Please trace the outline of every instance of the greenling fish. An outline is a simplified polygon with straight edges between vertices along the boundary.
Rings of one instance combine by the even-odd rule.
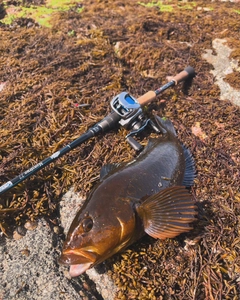
[[[190,187],[193,183],[195,175],[194,161],[189,150],[182,145],[176,137],[176,133],[171,121],[155,116],[155,120],[162,134],[159,138],[152,139],[138,157],[127,163],[107,165],[102,168],[100,175],[100,181],[93,190],[74,219],[69,230],[60,259],[60,263],[70,265],[70,277],[78,276],[91,267],[95,266],[140,238],[146,233],[152,237],[161,239],[172,238],[191,229],[189,224],[195,220],[196,210],[190,194],[186,187]]]

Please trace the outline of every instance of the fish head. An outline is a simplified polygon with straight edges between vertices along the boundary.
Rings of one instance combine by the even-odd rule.
[[[126,246],[131,238],[135,228],[135,214],[131,207],[127,202],[121,201],[121,207],[117,205],[115,200],[115,205],[111,205],[110,201],[108,206],[104,205],[104,201],[101,205],[88,205],[78,212],[71,225],[65,243],[64,241],[63,250],[60,259],[60,263],[70,265],[70,269],[69,273],[71,277],[77,276],[108,258]]]

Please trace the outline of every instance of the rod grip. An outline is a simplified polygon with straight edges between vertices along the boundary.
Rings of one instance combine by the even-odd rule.
[[[160,88],[155,91],[149,91],[137,99],[141,106],[143,106],[155,100],[156,96],[158,95],[165,90],[172,86],[176,85],[181,82],[189,78],[191,78],[195,76],[195,69],[190,66],[189,66],[186,68],[181,72],[174,76],[171,76],[167,77],[167,78],[169,82]]]
[[[148,91],[148,92],[141,96],[137,99],[140,105],[143,106],[153,101],[156,97],[156,93],[153,91]]]
[[[177,76],[171,77],[167,77],[168,81],[174,81],[176,85],[181,82],[189,78],[191,78],[195,76],[195,71],[193,67],[189,66],[186,68],[181,72],[176,75]]]

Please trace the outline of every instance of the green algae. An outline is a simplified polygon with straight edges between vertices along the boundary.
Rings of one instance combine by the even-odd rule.
[[[159,2],[150,2],[146,4],[141,2],[139,2],[137,3],[143,6],[148,8],[157,7],[161,10],[159,11],[166,12],[172,12],[173,10],[173,6],[171,5],[162,4],[164,3],[161,1],[157,1]]]
[[[190,10],[197,6],[197,3],[195,2],[190,2],[182,6],[179,5],[177,6],[181,9]]]
[[[48,0],[46,1],[47,5],[47,6],[58,9],[68,9],[76,4],[79,1],[69,0]]]
[[[150,8],[157,7],[159,8],[161,12],[173,12],[175,7],[179,9],[187,10],[191,10],[195,8],[197,5],[197,3],[195,1],[189,2],[186,4],[185,3],[181,5],[178,4],[177,6],[173,4],[164,4],[163,1],[156,1],[158,2],[152,1],[154,2],[145,3],[139,2],[137,3],[145,7]]]
[[[32,6],[28,8],[23,7],[16,11],[15,12],[14,14],[7,14],[7,15],[2,21],[3,23],[11,25],[13,21],[18,18],[32,18],[42,26],[49,27],[51,27],[51,23],[50,23],[52,15],[52,14],[55,10],[51,8],[45,7],[36,7]]]
[[[6,1],[4,2],[4,6],[7,11],[7,15],[0,21],[3,23],[8,25],[12,24],[12,22],[18,18],[31,18],[35,20],[40,25],[46,27],[51,27],[51,21],[54,14],[61,12],[67,11],[75,6],[80,1],[68,0],[48,0],[45,6],[30,5],[29,7],[21,6],[17,6],[19,7],[12,8],[8,6]],[[83,7],[75,9],[78,13],[82,13]]]

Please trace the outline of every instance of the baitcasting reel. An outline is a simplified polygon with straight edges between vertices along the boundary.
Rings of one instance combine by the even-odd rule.
[[[142,151],[143,146],[135,140],[132,136],[137,134],[143,130],[144,130],[147,125],[151,126],[153,130],[159,133],[159,130],[151,120],[146,118],[143,113],[140,103],[134,97],[130,95],[126,92],[122,92],[112,99],[110,103],[111,107],[115,113],[119,115],[120,119],[118,123],[125,128],[132,131],[126,136],[128,143],[132,146],[134,150],[138,151]]]
[[[38,163],[14,178],[14,179],[8,181],[0,187],[0,195],[11,189],[15,186],[51,163],[89,139],[97,135],[105,132],[114,128],[118,123],[122,126],[132,131],[126,136],[126,138],[130,145],[137,151],[139,151],[144,147],[131,137],[137,134],[145,128],[149,124],[158,134],[159,131],[156,125],[151,120],[146,118],[143,113],[141,107],[155,100],[157,95],[170,87],[177,85],[180,82],[195,76],[195,70],[191,67],[187,67],[187,68],[175,76],[169,78],[169,82],[154,91],[150,91],[136,99],[125,92],[123,92],[113,98],[111,102],[112,112],[102,120],[89,129],[77,139],[51,155],[51,156]]]

